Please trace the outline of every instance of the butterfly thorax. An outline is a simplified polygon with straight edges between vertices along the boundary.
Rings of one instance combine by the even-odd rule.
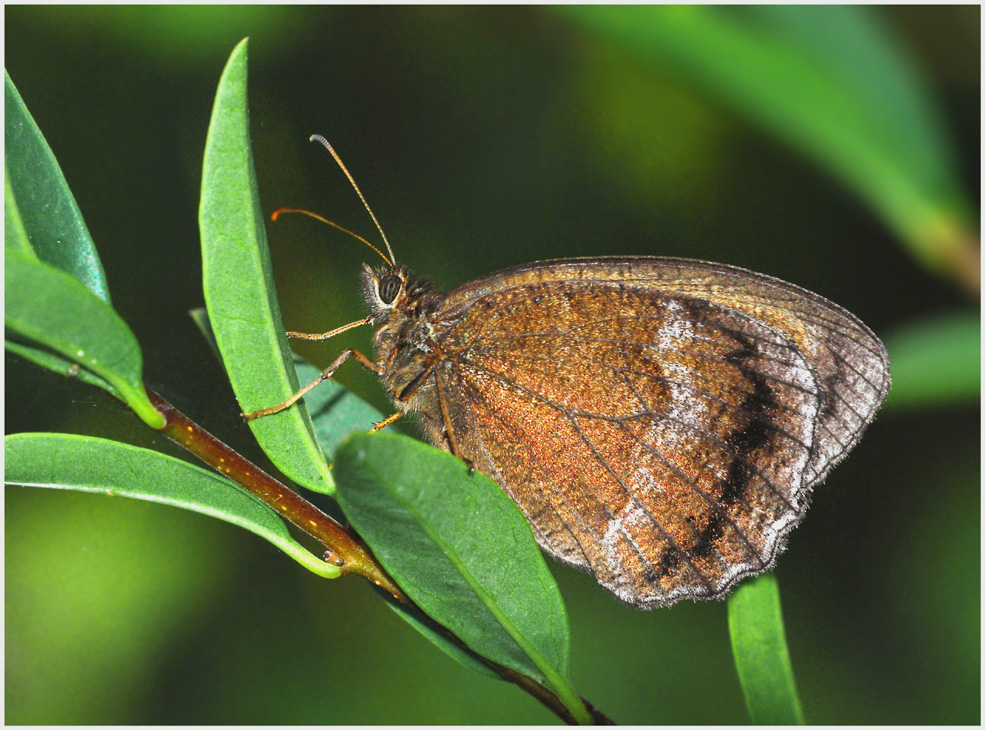
[[[435,321],[442,297],[428,280],[417,276],[403,267],[387,265],[375,270],[365,265],[362,280],[363,298],[377,328],[373,340],[380,380],[400,410],[419,410],[422,404],[434,398],[432,373],[435,365],[442,357],[436,342]]]

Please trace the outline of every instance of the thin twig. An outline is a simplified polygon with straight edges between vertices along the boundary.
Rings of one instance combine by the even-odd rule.
[[[156,409],[165,416],[166,422],[161,432],[204,462],[252,493],[292,523],[320,542],[326,549],[329,560],[340,567],[341,572],[361,575],[380,587],[413,612],[417,618],[489,667],[506,680],[524,690],[568,724],[578,724],[570,711],[550,689],[528,677],[473,652],[460,639],[421,610],[394,582],[360,538],[275,478],[268,474],[176,409],[161,396],[148,388],[147,393]],[[586,701],[582,700],[597,724],[614,724],[610,719]]]
[[[319,541],[327,549],[330,561],[344,572],[361,575],[390,593],[403,602],[410,601],[376,560],[361,540],[353,533],[279,481],[265,472],[176,409],[156,393],[149,389],[148,394],[155,408],[165,416],[166,423],[161,432],[215,469],[252,493],[293,524]]]

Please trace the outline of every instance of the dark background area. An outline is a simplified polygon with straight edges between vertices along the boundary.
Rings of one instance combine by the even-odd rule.
[[[287,205],[307,207],[377,241],[372,223],[330,156],[307,138],[317,132],[329,138],[359,183],[402,261],[446,289],[499,269],[541,259],[621,254],[683,256],[735,264],[797,283],[848,308],[884,337],[925,316],[979,307],[952,282],[928,273],[856,196],[810,161],[612,44],[591,37],[549,12],[530,8],[6,7],[6,67],[63,168],[103,259],[115,307],[143,346],[147,382],[197,421],[260,461],[221,369],[186,312],[203,305],[197,217],[202,155],[215,86],[232,46],[249,35],[252,143],[264,211]],[[515,688],[464,670],[412,631],[358,579],[322,581],[255,536],[206,517],[140,502],[8,487],[5,496],[6,722],[11,723],[159,724],[548,723],[553,716]],[[778,566],[789,644],[807,720],[812,723],[943,724],[980,722],[980,412],[978,404],[884,410],[852,456],[820,488]],[[724,603],[689,604],[643,614],[625,608],[585,576],[553,564],[573,624],[573,682],[583,695],[623,724],[740,723],[748,720],[730,652]],[[921,70],[941,110],[969,197],[978,200],[980,144],[979,7],[877,9]],[[289,216],[267,227],[285,324],[296,331],[323,331],[363,316],[358,293],[359,266],[376,256],[354,241],[308,219]],[[103,394],[7,356],[5,430],[90,433],[177,453]],[[369,330],[297,350],[321,366],[347,345],[369,351]],[[346,366],[338,379],[385,411],[385,396],[372,376]]]

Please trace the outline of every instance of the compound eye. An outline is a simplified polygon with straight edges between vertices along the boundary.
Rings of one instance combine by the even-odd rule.
[[[378,294],[381,301],[387,305],[392,304],[397,297],[402,287],[402,283],[400,278],[394,275],[388,275],[379,281],[378,290]]]

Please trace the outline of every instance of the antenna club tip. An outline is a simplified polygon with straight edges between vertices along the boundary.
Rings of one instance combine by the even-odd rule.
[[[272,222],[276,222],[278,219],[281,213],[281,209],[274,210],[270,217]]]

